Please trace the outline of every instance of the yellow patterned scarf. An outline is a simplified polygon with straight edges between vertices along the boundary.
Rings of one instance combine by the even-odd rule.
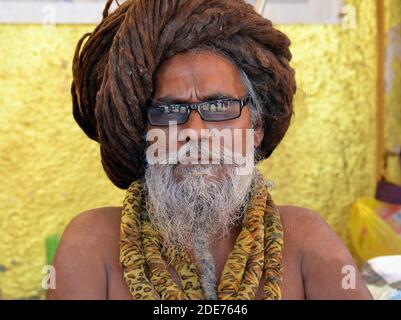
[[[144,199],[140,180],[133,182],[128,189],[124,200],[121,220],[120,249],[120,261],[128,287],[134,299],[172,300],[205,299],[200,281],[200,276],[196,267],[185,250],[172,246],[163,246],[161,236],[155,231],[144,208]],[[218,300],[243,300],[254,299],[262,277],[267,280],[264,285],[262,299],[266,300],[281,299],[282,269],[283,234],[279,213],[271,198],[266,186],[266,182],[259,172],[261,182],[252,194],[246,208],[242,224],[242,229],[224,267],[218,288]],[[172,279],[166,261],[168,261],[180,277],[181,283],[181,288]],[[145,267],[151,272],[148,278],[145,272]]]

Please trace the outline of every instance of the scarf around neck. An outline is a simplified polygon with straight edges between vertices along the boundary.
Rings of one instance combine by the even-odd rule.
[[[124,276],[133,299],[138,300],[201,300],[205,299],[201,284],[199,271],[185,250],[174,245],[167,246],[163,245],[162,237],[151,224],[148,214],[145,210],[145,199],[141,180],[135,180],[128,188],[123,203],[120,230],[120,264],[123,269]],[[281,292],[283,268],[282,262],[283,248],[283,231],[279,212],[272,199],[267,189],[265,178],[258,172],[256,187],[252,189],[252,193],[244,213],[241,230],[224,266],[217,290],[218,300],[254,300],[261,280],[265,281],[263,289],[262,300],[269,300],[281,299]],[[173,281],[166,260],[179,276],[180,280],[180,286]],[[149,271],[147,276],[145,269]]]

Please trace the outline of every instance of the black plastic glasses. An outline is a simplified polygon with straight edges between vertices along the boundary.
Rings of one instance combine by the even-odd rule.
[[[158,126],[168,126],[170,121],[176,121],[178,125],[186,123],[192,110],[196,110],[204,121],[212,121],[212,122],[232,120],[240,117],[243,109],[250,101],[250,97],[246,96],[245,98],[240,100],[236,99],[222,99],[190,104],[172,104],[159,102],[151,99],[146,110],[148,120],[151,125]]]

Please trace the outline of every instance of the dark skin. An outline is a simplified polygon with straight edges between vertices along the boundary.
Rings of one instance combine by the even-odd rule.
[[[319,215],[308,209],[292,206],[278,206],[284,230],[283,275],[282,299],[372,299],[371,295],[364,284],[351,256],[343,243]],[[60,242],[54,261],[56,272],[56,289],[48,291],[48,299],[132,299],[124,278],[122,269],[119,264],[119,236],[121,207],[109,207],[90,210],[75,217],[66,229]],[[240,99],[244,97],[246,90],[242,83],[237,69],[229,60],[214,53],[198,52],[177,55],[164,62],[156,77],[154,98],[158,100],[168,95],[178,102],[186,102],[191,103],[204,101],[205,97],[221,93]],[[209,128],[237,128],[244,129],[251,128],[250,110],[245,107],[240,118],[222,122],[204,122],[197,112],[192,112],[188,122],[178,127],[197,130]],[[228,236],[222,239],[212,239],[212,253],[216,262],[217,279],[220,279],[223,267],[239,233],[240,228],[233,228]],[[355,289],[343,289],[341,284],[345,275],[341,271],[345,265],[355,266]],[[255,147],[259,145],[263,137],[263,130],[255,128]],[[255,299],[260,299],[264,282],[263,278]],[[174,281],[180,283],[173,269],[169,269]]]

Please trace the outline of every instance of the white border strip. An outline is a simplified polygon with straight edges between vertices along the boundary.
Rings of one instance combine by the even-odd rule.
[[[28,1],[8,1],[0,1],[0,23],[31,24],[98,24],[101,20],[103,11],[106,1],[85,2],[75,1],[70,2]],[[254,5],[258,3],[261,8],[263,15],[276,24],[341,24],[341,13],[343,6],[343,0],[246,0],[248,2]],[[115,1],[110,11],[116,7]]]
[[[343,6],[343,0],[263,0],[245,0],[254,5],[256,10],[275,24],[341,24],[341,14]]]
[[[102,17],[102,13],[105,5],[105,1],[92,3],[84,2],[67,2],[31,1],[18,2],[10,1],[0,1],[0,23],[27,24],[43,24],[47,25],[58,24],[96,24],[100,22]]]

